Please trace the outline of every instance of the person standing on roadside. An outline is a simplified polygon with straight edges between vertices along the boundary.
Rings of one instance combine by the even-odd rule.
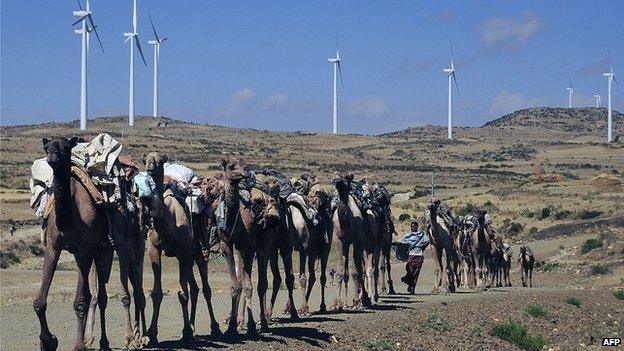
[[[407,293],[414,294],[416,285],[424,259],[424,251],[429,244],[429,239],[428,235],[419,229],[419,223],[414,218],[410,225],[410,232],[406,233],[401,242],[409,244],[409,252],[406,267],[406,275],[401,278],[401,281],[408,285]]]

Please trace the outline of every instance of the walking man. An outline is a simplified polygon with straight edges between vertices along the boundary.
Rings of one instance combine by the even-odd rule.
[[[417,221],[413,219],[410,226],[410,232],[406,233],[401,242],[409,244],[409,252],[406,267],[406,275],[400,279],[408,286],[407,292],[410,294],[414,294],[416,285],[423,262],[424,258],[424,251],[429,244],[429,239],[428,235],[419,229],[419,225]]]

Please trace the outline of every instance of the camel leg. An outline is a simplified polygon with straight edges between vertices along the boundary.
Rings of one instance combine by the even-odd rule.
[[[435,271],[436,276],[434,286],[432,290],[432,293],[438,293],[440,288],[442,285],[443,270],[442,255],[442,248],[434,247],[434,258],[436,265],[436,273]]]
[[[157,248],[150,244],[147,249],[154,277],[153,287],[150,295],[153,303],[153,311],[150,326],[147,332],[147,336],[150,344],[154,344],[158,343],[158,321],[161,303],[163,298],[163,294],[161,282],[162,265],[161,264],[161,251]]]
[[[325,300],[325,291],[327,279],[326,274],[328,260],[329,256],[330,246],[326,246],[328,247],[322,251],[320,255],[320,263],[321,267],[320,278],[320,284],[321,292],[319,312],[324,313],[327,311]]]
[[[340,246],[341,252],[338,256],[338,262],[336,271],[335,276],[336,278],[337,294],[331,310],[338,311],[342,309],[346,302],[346,296],[348,288],[348,278],[349,272],[348,267],[348,263],[349,245],[343,243],[337,240],[337,246]],[[343,293],[342,295],[343,288],[344,284],[345,297],[343,300]]]
[[[49,291],[57,265],[60,254],[60,250],[54,249],[48,242],[48,246],[45,247],[45,253],[43,267],[42,281],[39,293],[38,294],[34,301],[33,306],[40,323],[40,333],[39,337],[40,341],[40,349],[46,351],[53,351],[57,349],[58,345],[58,340],[50,331],[47,322],[46,314],[47,302],[47,298]]]
[[[135,338],[135,343],[138,347],[147,346],[149,341],[147,337],[147,330],[145,314],[146,301],[143,288],[143,260],[144,250],[141,250],[140,255],[135,252],[135,260],[132,260],[132,269],[130,273],[130,279],[133,289],[133,295],[135,303],[135,316],[133,329]]]
[[[86,322],[86,315],[91,297],[88,282],[89,271],[93,262],[93,257],[85,256],[87,257],[80,257],[78,252],[75,256],[78,263],[78,282],[73,306],[77,319],[77,332],[75,345],[73,351],[81,351],[86,350],[84,343],[84,334]]]
[[[100,311],[100,326],[101,330],[100,347],[100,351],[106,351],[110,350],[110,344],[106,332],[106,317],[105,313],[108,300],[106,285],[109,280],[112,266],[113,250],[102,252],[102,254],[95,261],[97,273],[97,283],[98,287],[97,300],[98,307]]]
[[[387,290],[386,279],[386,258],[385,251],[382,251],[380,260],[379,265],[379,269],[381,281],[380,282],[381,285],[380,289],[380,293],[383,295],[387,294],[388,288]]]
[[[309,311],[309,307],[308,307],[306,302],[307,286],[308,277],[306,276],[307,254],[306,250],[301,250],[299,258],[299,287],[301,298],[301,305],[298,310],[298,314],[307,315]]]
[[[293,252],[291,244],[285,244],[281,246],[280,251],[285,273],[286,283],[288,294],[288,299],[290,307],[288,313],[290,313],[290,320],[293,321],[297,320],[298,318],[297,312],[294,303],[293,290],[294,292],[294,281],[292,253]]]
[[[393,286],[393,282],[391,274],[391,248],[389,245],[386,250],[385,261],[385,263],[387,271],[388,293],[390,295],[395,295],[396,293]]]
[[[181,257],[178,255],[179,269],[179,284],[181,289],[178,293],[178,298],[181,305],[183,321],[182,340],[185,344],[191,342],[193,338],[193,329],[191,323],[188,309],[189,295],[189,288],[191,275],[193,275],[192,266],[191,255],[185,255]]]
[[[238,306],[242,288],[236,273],[236,266],[234,258],[233,246],[222,242],[221,249],[228,265],[230,280],[231,309],[226,335],[233,336],[238,334],[237,327],[237,316]]]
[[[373,252],[372,262],[373,270],[373,283],[374,301],[378,303],[379,297],[378,285],[379,281],[379,266],[381,251],[381,247],[377,246]]]
[[[454,253],[451,251],[454,249],[446,247],[445,252],[446,264],[445,269],[448,281],[448,288],[449,292],[455,292],[455,283],[456,275],[454,269],[456,260],[454,258]]]
[[[305,306],[308,307],[309,305],[309,299],[314,285],[316,280],[315,268],[316,254],[311,250],[307,256],[307,265],[308,277],[307,288],[305,294]],[[308,310],[309,313],[309,307]]]
[[[269,259],[267,251],[269,251],[265,248],[263,248],[257,252],[258,273],[257,294],[258,296],[261,314],[260,312],[260,332],[265,333],[269,332],[269,328],[266,313],[262,313],[266,310],[266,294],[268,287],[268,276],[267,278],[268,270],[268,263]]]
[[[355,290],[354,307],[360,306],[361,304],[365,307],[370,307],[371,303],[366,290],[366,286],[364,280],[364,256],[363,258],[364,251],[362,247],[358,244],[359,245],[354,245],[353,262],[355,269],[352,269],[354,273],[353,276],[356,289]]]
[[[198,267],[202,283],[202,291],[208,307],[208,310],[211,322],[211,337],[217,337],[221,335],[219,324],[216,319],[211,301],[211,288],[209,284],[208,277],[207,263],[202,254],[198,252],[195,256],[195,261]]]
[[[531,267],[529,270],[529,287],[533,288],[532,287],[532,272],[533,268]]]
[[[189,286],[190,302],[191,306],[189,319],[192,329],[195,330],[195,319],[196,315],[198,298],[199,294],[199,287],[195,278],[192,266],[195,264],[195,257],[193,257],[191,265],[191,272],[189,276],[189,282],[188,280]]]
[[[94,333],[95,321],[95,313],[98,303],[97,299],[91,299],[87,316],[87,320],[85,328],[85,346],[90,349],[95,339]],[[98,271],[96,267],[94,262],[92,265],[91,270],[89,274],[89,285],[91,296],[98,296]]]
[[[252,270],[253,265],[254,253],[251,249],[247,249],[244,254],[243,259],[243,277],[242,281],[243,289],[243,293],[245,300],[245,311],[247,314],[247,336],[251,337],[255,337],[257,334],[256,328],[256,324],[253,317],[252,308],[252,300],[253,288],[251,280]]]
[[[278,259],[278,254],[277,247],[274,247],[269,257],[269,261],[271,270],[273,276],[272,287],[272,292],[271,297],[270,304],[266,313],[268,319],[272,318],[272,316],[277,296],[281,287],[282,280],[281,275],[279,270]],[[291,307],[288,303],[283,313],[287,313],[291,308]]]
[[[124,309],[126,326],[124,341],[124,347],[129,348],[134,340],[134,334],[130,311],[131,303],[131,297],[128,285],[131,265],[130,258],[128,252],[125,250],[118,250],[120,274],[120,280],[122,288],[122,292],[121,301]]]

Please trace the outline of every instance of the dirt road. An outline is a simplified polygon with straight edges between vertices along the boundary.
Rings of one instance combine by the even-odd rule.
[[[317,347],[336,349],[394,349],[398,350],[437,349],[513,349],[511,344],[489,335],[489,331],[495,323],[511,320],[521,323],[531,332],[543,336],[549,347],[564,349],[579,349],[581,344],[588,345],[592,338],[621,335],[624,318],[624,303],[607,291],[601,290],[593,291],[572,289],[568,283],[569,277],[538,273],[534,277],[536,288],[499,288],[484,292],[461,291],[456,294],[429,295],[433,278],[432,260],[425,260],[416,296],[397,295],[382,298],[381,302],[369,310],[361,312],[351,311],[305,317],[292,323],[278,313],[285,305],[286,290],[280,292],[271,334],[264,334],[254,341],[243,337],[236,340],[213,340],[205,336],[210,332],[206,304],[200,299],[196,327],[197,343],[187,349],[198,349],[232,347],[245,350],[270,349],[309,349]],[[33,350],[37,348],[39,326],[32,307],[32,300],[39,286],[40,270],[1,270],[2,287],[0,325],[0,350]],[[72,345],[75,332],[75,318],[72,308],[76,272],[60,270],[55,277],[48,305],[48,317],[52,332],[58,337],[61,351]],[[159,338],[162,342],[159,349],[185,349],[177,341],[181,332],[181,314],[176,295],[176,269],[168,269],[163,277],[167,294],[162,304]],[[118,275],[113,275],[109,290],[110,298],[107,322],[110,340],[113,347],[121,347],[123,337],[123,310],[119,300]],[[219,320],[226,318],[230,304],[228,285],[225,274],[213,271],[209,277],[213,291],[213,303]],[[588,238],[581,236],[539,242],[531,245],[538,259],[544,259],[557,251],[560,245],[577,245]],[[522,311],[532,301],[539,302],[548,312],[546,317],[538,318],[526,316]],[[404,288],[399,279],[404,272],[403,265],[393,265],[393,278],[398,292],[403,292]],[[580,309],[565,303],[566,297],[577,296],[582,302]],[[314,289],[311,310],[318,309],[318,289]],[[335,296],[335,287],[329,285],[327,300],[329,305]],[[512,281],[516,287],[519,282],[519,273],[514,265]],[[151,272],[146,271],[146,289],[148,293],[151,286]],[[254,296],[255,317],[258,317],[257,300]],[[148,319],[151,314],[151,303],[148,296]],[[295,291],[295,299],[299,302],[299,292]]]

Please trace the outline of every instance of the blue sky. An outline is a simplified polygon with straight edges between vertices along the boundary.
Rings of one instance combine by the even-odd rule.
[[[457,125],[474,126],[520,108],[532,106],[566,106],[568,73],[576,89],[575,105],[593,105],[592,95],[599,89],[606,103],[606,81],[600,74],[607,70],[607,44],[610,48],[615,73],[624,72],[624,26],[619,22],[624,11],[624,1],[482,1],[435,2],[397,1],[190,1],[138,0],[139,32],[149,66],[136,68],[137,114],[151,115],[152,51],[146,41],[152,38],[147,13],[151,13],[160,34],[170,39],[161,46],[160,113],[169,117],[203,123],[274,130],[302,130],[324,132],[331,131],[332,67],[326,60],[335,53],[335,33],[339,33],[345,85],[340,91],[339,130],[345,132],[376,134],[415,125],[443,125],[446,120],[446,80],[441,70],[448,65],[449,43],[452,39],[460,96],[454,95],[454,119]],[[79,115],[80,40],[72,31],[72,11],[77,8],[76,1],[3,1],[1,7],[1,125],[74,120]],[[92,0],[92,11],[106,51],[103,55],[92,40],[89,74],[89,116],[128,115],[128,44],[124,44],[122,33],[131,29],[131,0]],[[614,109],[624,108],[624,86],[614,86]]]

